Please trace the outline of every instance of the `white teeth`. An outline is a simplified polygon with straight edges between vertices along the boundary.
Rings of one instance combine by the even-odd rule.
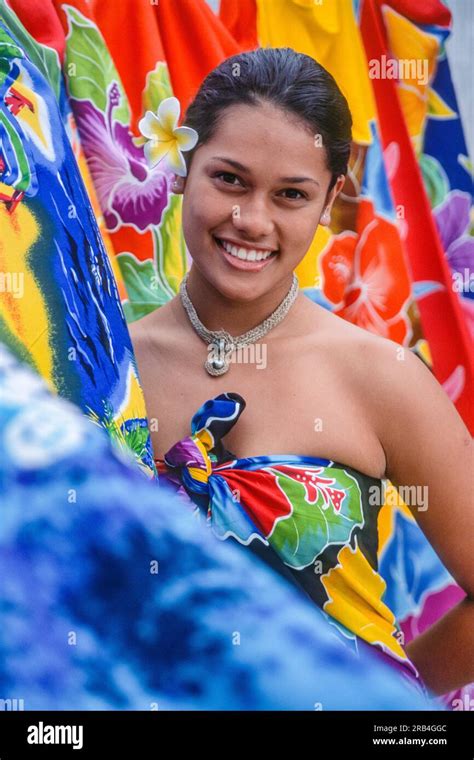
[[[221,240],[220,242],[226,251],[232,255],[240,259],[250,261],[258,261],[266,259],[270,256],[272,252],[266,252],[258,251],[254,249],[249,249],[239,248],[227,242],[228,241]]]

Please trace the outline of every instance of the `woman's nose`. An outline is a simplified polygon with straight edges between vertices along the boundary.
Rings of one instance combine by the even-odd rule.
[[[238,230],[246,233],[252,239],[268,236],[274,231],[274,224],[269,210],[264,200],[249,200],[244,203],[233,205],[232,216],[234,227]]]

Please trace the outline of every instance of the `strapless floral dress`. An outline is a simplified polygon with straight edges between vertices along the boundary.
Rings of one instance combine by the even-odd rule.
[[[378,572],[378,515],[384,502],[385,481],[362,473],[345,464],[327,459],[289,454],[277,454],[238,458],[224,448],[223,438],[237,422],[245,407],[245,400],[239,394],[227,392],[208,400],[196,411],[191,421],[191,434],[170,448],[163,459],[155,459],[161,484],[178,492],[204,516],[216,537],[221,540],[232,540],[256,553],[321,608],[346,644],[356,650],[367,645],[426,694],[427,690],[417,670],[402,647],[403,637],[394,615],[383,600],[387,584]]]

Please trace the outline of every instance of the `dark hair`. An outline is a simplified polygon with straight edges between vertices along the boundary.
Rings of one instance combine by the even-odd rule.
[[[321,135],[322,143],[326,149],[327,165],[332,176],[328,191],[334,186],[338,176],[346,174],[350,154],[352,118],[346,99],[331,74],[310,56],[295,51],[290,47],[276,48],[266,47],[235,55],[226,59],[207,75],[187,110],[182,124],[196,129],[199,135],[199,145],[211,139],[225,109],[234,104],[257,105],[265,100],[302,119],[314,133]],[[188,170],[191,164],[194,149],[184,154]]]

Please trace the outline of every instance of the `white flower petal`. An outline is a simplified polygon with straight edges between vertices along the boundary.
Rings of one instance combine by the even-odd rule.
[[[180,114],[180,101],[175,97],[170,97],[163,100],[158,107],[158,119],[165,130],[172,132],[177,126]]]
[[[185,177],[187,173],[186,163],[177,143],[177,140],[169,151],[166,156],[166,160],[169,167],[179,176]]]
[[[144,117],[140,120],[138,124],[138,128],[142,135],[148,139],[152,139],[155,135],[155,131],[157,126],[159,126],[159,122],[157,117],[152,111],[147,111]]]
[[[184,127],[179,127],[174,130],[174,135],[178,142],[179,146],[181,150],[186,151],[190,150],[195,147],[198,140],[198,134],[196,130],[190,127],[182,126]]]
[[[164,153],[159,149],[160,143],[155,142],[150,140],[145,144],[144,149],[144,155],[148,166],[151,170],[156,166],[163,157]]]

